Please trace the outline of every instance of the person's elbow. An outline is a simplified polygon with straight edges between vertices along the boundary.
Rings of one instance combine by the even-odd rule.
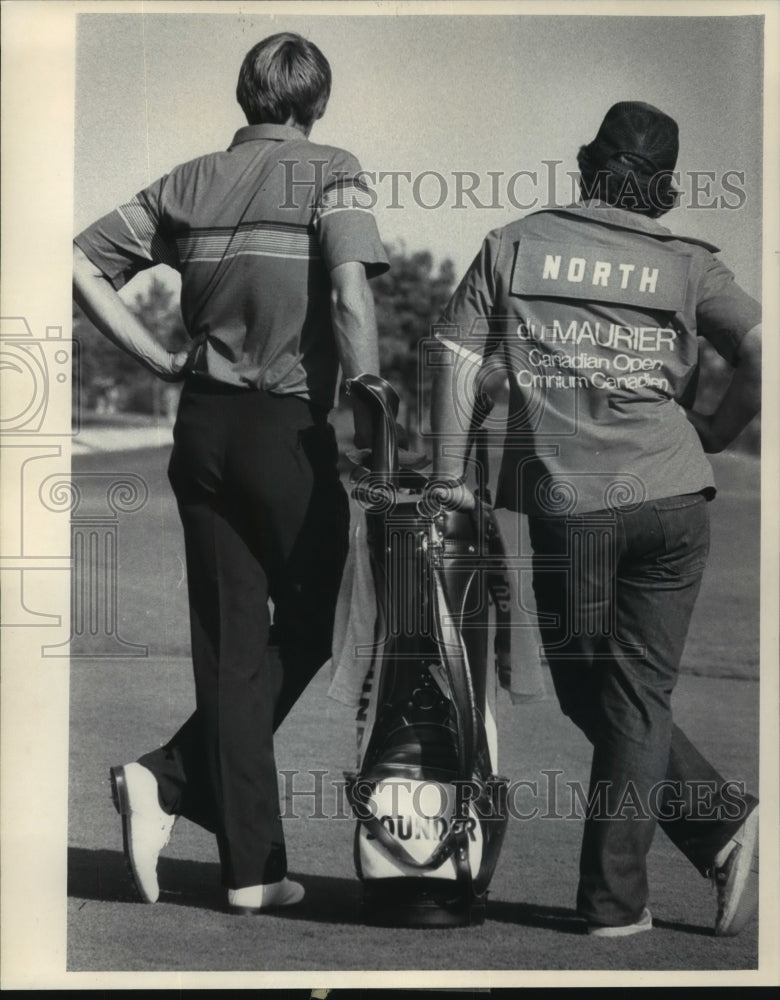
[[[73,248],[73,286],[77,301],[85,293],[91,284],[99,280],[103,280],[103,274],[78,245],[74,241]]]
[[[755,373],[760,373],[762,361],[762,326],[758,324],[745,334],[739,346],[737,360],[737,367]]]
[[[368,313],[368,302],[365,296],[352,289],[348,290],[333,288],[330,295],[331,314],[336,322],[342,324],[346,323],[362,325]]]
[[[97,270],[95,266],[76,242],[73,242],[73,270],[74,276],[81,276],[89,274],[94,274]]]
[[[742,384],[746,404],[750,407],[755,415],[760,411],[761,403],[762,368],[762,335],[761,325],[756,325],[744,337],[740,345],[737,360],[737,374]]]
[[[332,313],[336,316],[363,323],[372,315],[373,300],[364,266],[358,262],[348,262],[334,269],[331,273],[331,287],[330,300]]]

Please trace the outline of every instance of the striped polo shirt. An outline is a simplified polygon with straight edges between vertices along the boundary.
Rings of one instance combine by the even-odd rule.
[[[182,274],[181,309],[187,333],[205,343],[196,367],[206,377],[230,384],[252,386],[274,393],[298,395],[328,409],[333,405],[339,363],[330,316],[330,269],[350,261],[362,262],[370,278],[389,267],[355,156],[339,148],[312,143],[298,130],[287,125],[267,124],[241,127],[227,150],[203,156],[179,166],[79,234],[75,242],[118,290],[141,270],[164,262]]]

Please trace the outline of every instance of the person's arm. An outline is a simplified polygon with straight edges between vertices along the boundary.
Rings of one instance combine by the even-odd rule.
[[[191,351],[186,348],[175,353],[167,351],[140,322],[130,310],[104,275],[79,247],[74,245],[73,266],[73,288],[75,301],[98,330],[113,343],[159,377],[167,381],[175,381],[182,377]]]
[[[363,263],[350,260],[331,269],[331,316],[339,359],[345,380],[363,374],[379,375],[378,337],[373,298]],[[351,396],[355,430],[354,443],[358,449],[372,446],[371,419],[365,404],[355,396]]]
[[[431,425],[433,449],[433,476],[431,481],[434,496],[444,506],[451,509],[472,510],[476,504],[474,493],[462,483],[464,459],[468,441],[468,427],[463,424],[464,414],[474,414],[478,381],[477,377],[468,377],[467,368],[481,369],[486,346],[485,339],[496,293],[494,273],[501,239],[499,231],[489,234],[446,308],[439,328],[434,331],[441,348],[433,378],[431,406]]]
[[[433,378],[431,408],[431,426],[433,442],[433,482],[451,483],[449,489],[444,485],[434,490],[437,499],[448,508],[463,510],[473,510],[476,502],[473,492],[460,481],[463,470],[463,455],[466,445],[467,433],[462,424],[462,418],[458,413],[472,413],[476,399],[473,389],[476,379],[457,379],[458,366],[470,360],[460,361],[453,350],[442,344],[442,352]],[[460,408],[456,408],[454,394],[461,390]],[[472,363],[479,366],[481,359],[474,354]],[[456,442],[462,445],[459,449]]]
[[[761,397],[761,326],[757,325],[746,334],[739,345],[734,374],[728,388],[714,413],[706,415],[694,410],[687,410],[687,416],[699,435],[705,453],[717,453],[727,447],[759,412]]]

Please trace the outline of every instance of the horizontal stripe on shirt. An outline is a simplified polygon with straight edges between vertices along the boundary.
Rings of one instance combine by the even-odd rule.
[[[175,241],[182,264],[198,261],[210,261],[233,258],[244,255],[255,256],[266,256],[315,260],[321,259],[320,245],[316,235],[308,226],[277,225],[266,223],[246,223],[237,229],[212,229],[192,230]]]
[[[367,213],[369,215],[373,216],[373,212],[370,208],[353,205],[334,205],[331,207],[324,207],[319,213],[319,217],[321,218],[341,212],[350,211],[355,211]]]

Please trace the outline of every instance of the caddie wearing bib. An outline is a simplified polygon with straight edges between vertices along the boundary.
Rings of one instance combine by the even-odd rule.
[[[496,504],[527,514],[533,553],[533,582],[545,650],[560,706],[593,744],[591,782],[581,855],[577,908],[591,934],[616,938],[652,928],[645,861],[657,823],[719,892],[715,934],[736,934],[756,910],[757,801],[736,782],[726,782],[672,722],[671,696],[708,552],[708,503],[716,493],[707,453],[723,450],[758,412],[760,393],[760,308],[714,255],[718,248],[671,232],[655,220],[676,203],[671,176],[678,154],[678,128],[672,118],[646,103],[624,101],[610,108],[593,142],[579,150],[582,201],[567,208],[542,210],[490,233],[446,310],[437,336],[448,351],[434,381],[433,430],[441,442],[457,440],[481,378],[500,368],[509,378],[509,415]],[[706,416],[691,409],[698,371],[698,337],[705,337],[736,370],[716,413]],[[452,482],[449,505],[468,510],[474,498],[458,478],[458,459],[439,446],[434,471]],[[481,370],[476,380],[463,375],[476,364]]]

